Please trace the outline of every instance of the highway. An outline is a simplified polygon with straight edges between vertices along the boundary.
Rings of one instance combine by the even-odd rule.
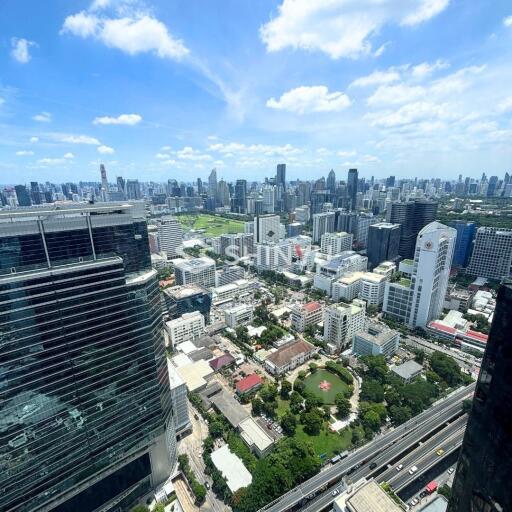
[[[383,451],[387,450],[400,440],[412,436],[399,446],[393,448],[383,456],[380,465],[386,465],[406,449],[427,436],[434,430],[461,413],[461,402],[474,392],[475,382],[465,388],[459,389],[443,400],[436,403],[430,408],[402,425],[384,434],[377,437],[369,443],[351,453],[347,458],[321,472],[264,507],[259,511],[278,512],[285,512],[293,509],[309,496],[340,481],[342,477],[355,467],[364,464],[373,459]]]
[[[445,456],[452,452],[451,441],[452,436],[462,433],[459,438],[459,446],[462,441],[462,437],[467,421],[467,415],[463,415],[448,425],[434,436],[430,438],[404,457],[397,460],[400,454],[419,442],[421,438],[416,436],[407,436],[391,447],[385,452],[372,460],[371,464],[378,464],[370,470],[370,463],[366,464],[351,475],[347,483],[356,482],[363,478],[368,478],[382,471],[383,467],[394,461],[390,468],[379,474],[376,478],[378,482],[387,481],[391,484],[397,476],[411,477],[399,480],[400,489],[406,486],[416,478],[422,474]],[[303,512],[318,512],[330,506],[335,497],[331,492],[337,487],[332,487],[315,498],[299,510]],[[408,470],[412,465],[417,465],[419,469],[413,476],[409,475]],[[442,457],[436,454],[436,450],[442,447],[445,451]],[[401,463],[405,466],[401,472],[396,472],[396,466]],[[401,480],[406,481],[405,485],[401,485]],[[439,424],[439,420],[435,419],[434,423]]]

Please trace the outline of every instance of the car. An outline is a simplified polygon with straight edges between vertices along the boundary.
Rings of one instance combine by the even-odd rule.
[[[452,468],[449,468],[447,472],[451,475],[454,471],[454,470],[453,466]]]
[[[444,449],[440,448],[436,451],[436,453],[438,456],[442,456],[444,453]]]
[[[333,495],[331,496],[337,496],[335,495],[339,494],[339,489],[334,489],[331,494]]]
[[[377,467],[377,463],[376,462],[372,462],[374,463],[371,463],[369,467],[371,471],[372,470],[375,469]]]
[[[197,414],[194,414],[194,418],[197,420],[199,420],[199,418]]]
[[[414,498],[411,503],[412,503],[413,506],[417,505],[419,502],[420,501],[416,498]]]
[[[417,466],[412,466],[409,470],[409,474],[411,474],[411,475],[417,472],[418,469]]]
[[[210,484],[207,482],[205,482],[204,485],[207,490],[211,489],[210,488]]]
[[[402,470],[403,468],[403,464],[399,464],[396,468],[396,470],[397,472]]]
[[[422,490],[424,491],[420,492],[419,497],[422,498],[428,495],[428,492],[426,490]]]

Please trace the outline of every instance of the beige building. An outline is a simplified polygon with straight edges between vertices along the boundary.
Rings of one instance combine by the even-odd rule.
[[[323,310],[322,305],[318,302],[309,302],[311,303],[297,305],[291,308],[291,325],[297,332],[303,332],[307,326],[321,323],[323,318]]]

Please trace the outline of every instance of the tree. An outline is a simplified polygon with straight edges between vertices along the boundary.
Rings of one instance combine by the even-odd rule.
[[[273,384],[265,384],[261,389],[259,392],[259,395],[263,402],[268,402],[275,401],[278,395],[277,386]]]
[[[301,421],[304,426],[304,432],[310,435],[319,435],[320,431],[323,424],[323,419],[318,409],[314,409],[308,412],[304,412],[301,417]]]
[[[294,381],[293,387],[294,391],[295,391],[302,395],[304,393],[305,389],[305,385],[303,381],[298,379]]]
[[[303,397],[296,391],[293,391],[290,396],[290,411],[295,414],[301,413],[303,401]]]
[[[368,379],[364,379],[361,387],[361,391],[360,396],[361,400],[371,402],[382,402],[384,399],[384,388],[381,383],[377,380]]]
[[[360,359],[367,367],[366,375],[370,378],[379,382],[384,383],[387,374],[389,370],[385,360],[385,356],[365,356]]]
[[[281,419],[281,423],[280,421],[281,426],[283,429],[284,434],[288,436],[293,436],[295,433],[297,422],[295,415],[290,412],[287,412]]]
[[[261,399],[256,397],[251,400],[252,413],[255,415],[260,415],[263,411],[264,404],[262,400]]]
[[[157,503],[155,507],[154,507],[152,512],[165,512],[165,505],[163,503],[159,502],[160,503]]]
[[[302,370],[298,372],[297,377],[298,379],[303,380],[304,380],[307,374],[306,371]]]
[[[318,369],[318,365],[317,364],[312,362],[312,363],[309,364],[309,368],[311,373],[313,374],[316,373],[317,369]]]
[[[372,410],[368,410],[364,415],[362,419],[363,426],[369,429],[374,432],[376,432],[380,429],[381,421],[378,413]]]
[[[307,411],[313,410],[311,409],[318,408],[322,403],[322,402],[318,397],[313,394],[309,392],[305,392],[305,399],[304,404],[306,412]]]
[[[395,427],[411,419],[412,415],[411,409],[409,407],[405,406],[392,405],[389,409],[389,415],[392,423]]]
[[[440,494],[447,498],[449,501],[451,498],[452,494],[452,490],[447,484],[443,484],[438,490],[438,494]]]
[[[292,384],[287,380],[283,380],[281,384],[280,393],[281,398],[285,400],[289,398],[290,393],[292,390]]]
[[[335,404],[337,408],[337,413],[340,418],[343,419],[347,418],[350,414],[351,410],[351,403],[342,393],[338,393],[335,397]]]
[[[450,386],[454,386],[458,384],[463,380],[461,373],[460,368],[453,358],[439,351],[436,351],[430,355],[430,365],[433,371]]]

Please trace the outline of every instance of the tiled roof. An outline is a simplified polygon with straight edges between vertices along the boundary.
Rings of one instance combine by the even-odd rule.
[[[311,312],[310,313],[318,310],[322,308],[321,307],[320,303],[316,302],[311,302],[304,305],[304,308],[307,312]]]
[[[236,385],[237,392],[244,393],[253,388],[253,387],[262,383],[262,379],[259,375],[255,374],[251,374],[239,381]]]
[[[307,342],[302,340],[297,340],[284,345],[276,351],[268,356],[267,360],[279,368],[287,364],[295,357],[301,354],[307,353],[314,349],[313,345]]]
[[[227,353],[226,353],[221,356],[210,361],[209,363],[212,369],[216,371],[220,370],[224,367],[234,363],[235,359],[231,354]]]

